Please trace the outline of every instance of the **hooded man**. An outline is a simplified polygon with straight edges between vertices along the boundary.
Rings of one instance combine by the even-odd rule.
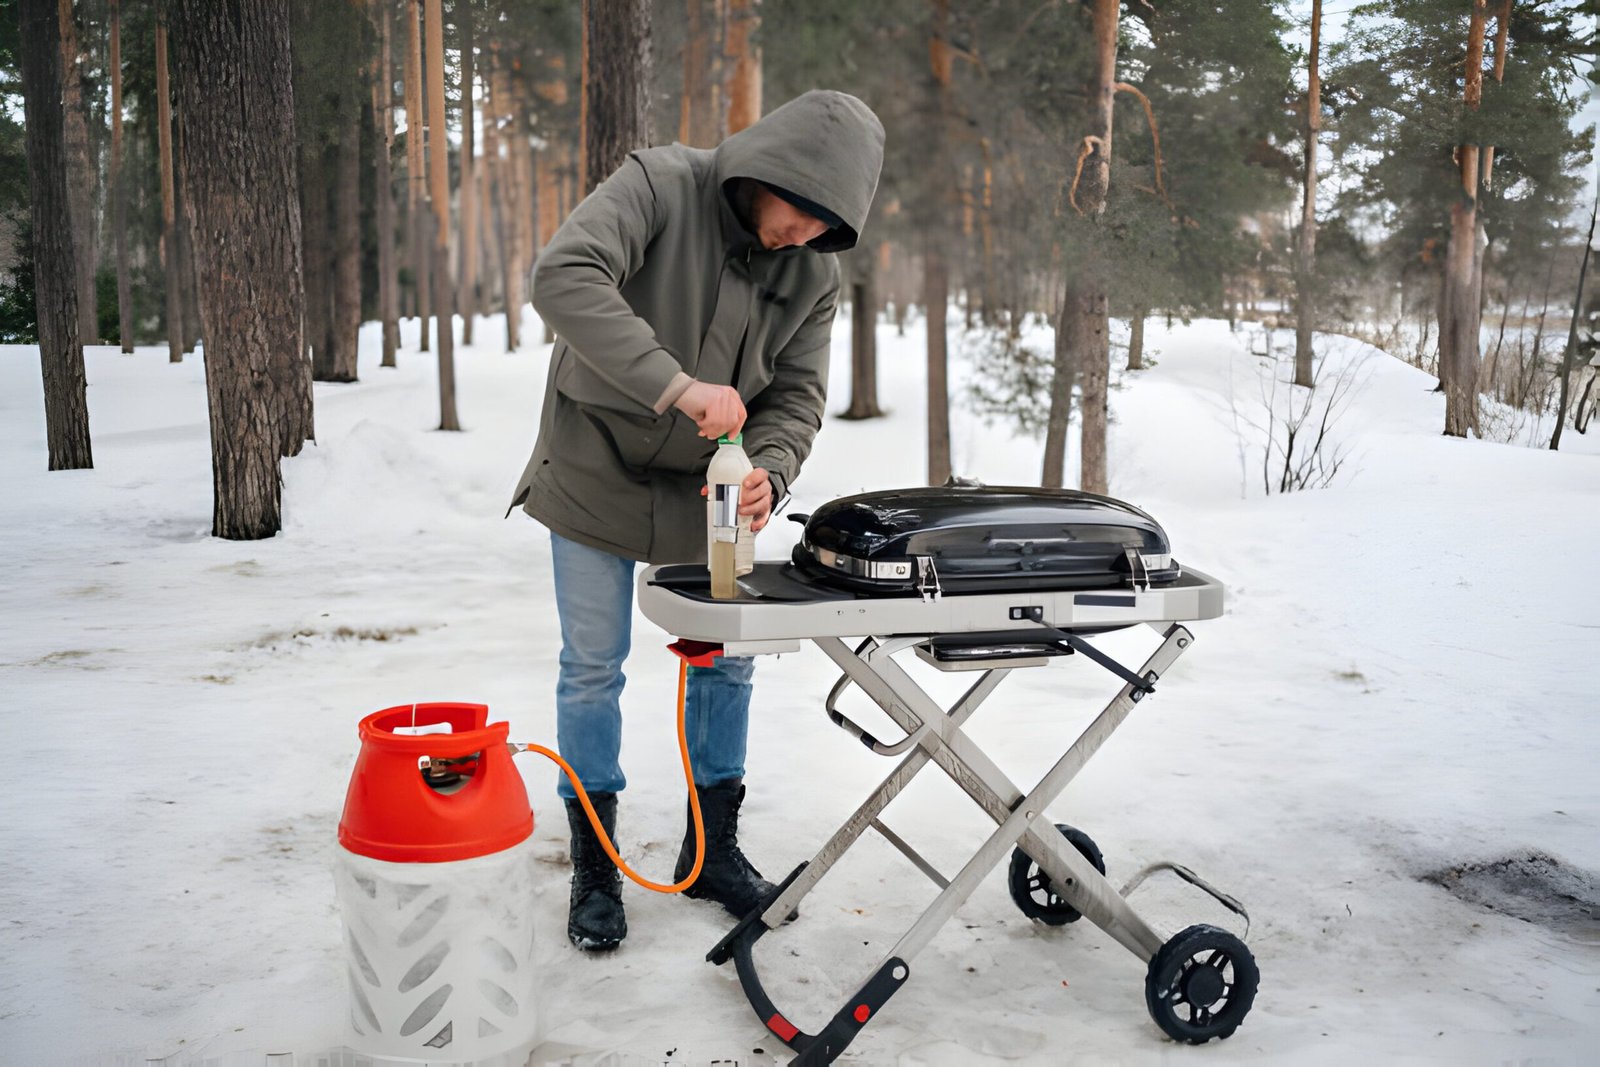
[[[881,168],[884,134],[878,118],[857,97],[812,90],[708,150],[675,145],[636,151],[572,212],[537,259],[531,302],[556,335],[536,445],[512,500],[551,531],[554,584],[562,637],[557,694],[558,746],[583,783],[608,835],[614,833],[617,795],[626,785],[620,762],[622,664],[629,650],[635,563],[705,562],[704,478],[719,436],[740,431],[755,471],[743,483],[739,509],[759,532],[799,472],[823,419],[831,332],[839,285],[835,252],[852,248],[865,224]],[[745,857],[737,841],[753,661],[718,657],[716,667],[689,669],[685,727],[706,834],[706,854],[700,876],[685,895],[715,901],[742,918],[772,889]],[[568,811],[573,866],[568,934],[581,950],[613,949],[626,935],[620,874],[606,856],[564,774],[557,785]],[[675,880],[687,877],[696,850],[691,822],[678,858]]]

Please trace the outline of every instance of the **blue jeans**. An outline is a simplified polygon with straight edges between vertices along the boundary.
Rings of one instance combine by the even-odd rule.
[[[570,540],[551,533],[555,594],[562,638],[556,696],[558,748],[589,792],[620,792],[627,782],[620,766],[622,666],[630,647],[635,562]],[[714,668],[689,668],[686,701],[686,734],[695,781],[703,786],[743,777],[754,658],[717,658]],[[564,772],[558,782],[558,794],[569,799],[576,795]],[[676,754],[664,747],[657,758],[676,764]],[[671,708],[673,697],[663,693],[657,706]]]

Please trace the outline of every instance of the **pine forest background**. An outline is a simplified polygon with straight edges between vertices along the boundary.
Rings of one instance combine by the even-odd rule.
[[[862,245],[843,258],[854,360],[847,419],[881,415],[872,323],[927,318],[928,483],[952,477],[947,411],[960,404],[1038,434],[1040,483],[1115,492],[1115,457],[1106,456],[1107,390],[1138,387],[1144,322],[1209,317],[1295,329],[1292,414],[1282,416],[1283,467],[1267,478],[1269,492],[1314,486],[1338,461],[1317,451],[1344,384],[1321,375],[1314,334],[1348,333],[1438,376],[1446,401],[1443,433],[1526,443],[1531,419],[1547,447],[1585,428],[1599,400],[1592,361],[1600,302],[1588,277],[1594,130],[1574,121],[1588,99],[1600,0],[1390,0],[1338,5],[1338,39],[1324,40],[1322,2],[1157,0],[378,0],[2,0],[0,7],[0,342],[40,344],[51,470],[93,465],[82,345],[167,345],[171,361],[206,357],[218,537],[269,537],[281,527],[279,463],[316,437],[311,381],[357,383],[356,334],[362,321],[383,321],[385,367],[399,359],[397,319],[421,317],[423,347],[440,365],[439,429],[471,428],[473,412],[456,408],[453,348],[483,330],[505,331],[512,351],[550,340],[520,336],[532,263],[571,207],[632,148],[677,140],[708,148],[796,94],[818,86],[856,93],[879,113],[889,134],[882,183]],[[978,384],[951,395],[945,367],[958,346],[983,361]],[[1029,322],[1052,327],[1049,350],[1023,340]],[[1080,437],[1078,470],[1065,467],[1068,434]]]

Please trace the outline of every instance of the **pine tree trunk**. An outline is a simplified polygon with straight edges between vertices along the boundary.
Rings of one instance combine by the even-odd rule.
[[[1316,163],[1318,134],[1321,128],[1320,113],[1319,42],[1320,38],[1321,0],[1313,0],[1309,60],[1309,75],[1304,134],[1304,157],[1305,173],[1296,284],[1297,289],[1296,308],[1297,318],[1294,384],[1307,387],[1313,386],[1313,355],[1312,341],[1316,296],[1314,278],[1316,222],[1315,203],[1317,180]]]
[[[357,356],[361,315],[360,143],[361,107],[356,93],[359,82],[351,77],[340,90],[337,142],[332,146],[332,245],[330,261],[332,303],[329,334],[329,366],[326,381],[353,382],[358,378]]]
[[[127,187],[122,174],[123,152],[123,121],[120,41],[120,0],[110,0],[110,20],[109,59],[112,100],[112,155],[110,172],[117,279],[119,338],[122,353],[132,354],[134,345],[132,303],[128,265],[127,234]]]
[[[156,71],[157,133],[162,203],[162,226],[160,242],[160,258],[164,267],[165,287],[165,313],[170,362],[181,362],[185,351],[183,338],[181,288],[175,219],[175,204],[168,53],[168,31],[165,23],[158,23],[156,29]]]
[[[1128,362],[1127,366],[1129,370],[1138,370],[1144,368],[1143,355],[1145,323],[1149,310],[1141,305],[1136,305],[1130,316],[1130,332]]]
[[[449,431],[460,430],[455,401],[454,356],[454,291],[449,259],[449,170],[447,158],[447,118],[445,106],[442,0],[426,0],[426,52],[425,67],[428,90],[430,196],[434,213],[433,277],[434,309],[436,315],[441,419],[439,429]]]
[[[1074,358],[1077,351],[1072,337],[1075,320],[1070,312],[1075,298],[1070,288],[1063,292],[1060,306],[1055,317],[1054,334],[1054,354],[1050,404],[1047,419],[1041,483],[1043,488],[1063,488],[1065,484],[1065,456],[1070,422],[1071,400],[1076,370]]]
[[[724,36],[727,0],[686,0],[687,25],[683,53],[683,81],[678,139],[684,144],[699,147],[714,147],[727,132],[722,81]]]
[[[483,131],[481,160],[476,168],[478,215],[478,245],[480,253],[478,269],[481,296],[480,303],[482,311],[486,314],[498,306],[503,306],[504,294],[500,286],[500,271],[498,255],[498,231],[495,224],[493,172],[494,141],[493,130],[493,114],[488,93],[489,79],[486,71],[481,79],[485,93],[482,110]]]
[[[1074,345],[1077,365],[1082,375],[1080,487],[1087,492],[1105,494],[1108,490],[1107,438],[1109,363],[1109,326],[1107,287],[1100,266],[1091,254],[1078,263],[1079,280],[1074,289],[1078,298],[1069,302],[1068,321],[1078,318],[1069,337]],[[1089,132],[1100,140],[1099,147],[1086,159],[1078,202],[1094,225],[1103,214],[1109,183],[1109,169],[1113,140],[1112,124],[1119,9],[1118,0],[1094,0],[1093,29],[1097,50],[1096,77],[1090,96]]]
[[[192,229],[180,165],[174,165],[174,203],[177,261],[179,283],[181,335],[184,353],[194,352],[201,337],[196,268],[192,245]],[[172,139],[175,160],[181,160],[185,145],[181,113],[173,113]]]
[[[541,251],[553,235],[559,223],[559,189],[553,145],[536,155],[536,186],[535,195],[538,211],[537,248]]]
[[[934,166],[933,191],[928,197],[923,264],[923,296],[927,317],[927,477],[929,485],[943,485],[953,474],[949,425],[947,320],[949,289],[946,242],[955,214],[956,176],[949,162],[952,124],[953,52],[950,45],[950,0],[932,0],[932,21],[929,37],[929,59],[935,118],[927,156]]]
[[[90,140],[80,62],[80,49],[72,0],[58,0],[65,158],[72,177],[67,186],[76,254],[76,284],[78,293],[79,335],[83,343],[98,343],[97,297],[95,282],[97,256],[96,195],[95,182],[98,169],[95,165]]]
[[[460,210],[460,280],[459,293],[464,345],[471,346],[474,339],[474,321],[477,310],[477,200],[473,95],[474,89],[474,46],[472,12],[470,5],[459,5],[456,10],[461,35],[460,60],[461,135],[459,192]]]
[[[513,217],[514,199],[510,185],[509,143],[512,135],[501,127],[508,117],[508,78],[504,59],[496,45],[491,47],[493,56],[488,107],[494,121],[485,126],[494,131],[486,153],[494,186],[491,198],[504,297],[507,352],[515,352],[520,344],[521,305],[523,301],[520,240],[521,228]]]
[[[298,134],[299,166],[301,182],[300,195],[305,326],[303,342],[309,353],[314,381],[333,381],[332,335],[331,220],[327,182],[327,153],[320,138],[313,131],[301,130]]]
[[[377,125],[374,154],[376,207],[375,218],[378,242],[379,304],[382,338],[381,367],[395,367],[398,342],[397,262],[395,240],[395,209],[391,157],[394,134],[391,55],[391,4],[386,0],[375,0],[379,11],[379,54],[376,71],[378,78],[373,90],[373,110]]]
[[[851,396],[848,408],[842,417],[849,419],[881,418],[883,412],[878,402],[876,390],[876,299],[874,274],[875,258],[869,251],[863,251],[850,257],[853,274],[851,289],[852,343],[851,356]]]
[[[515,192],[515,215],[518,232],[518,246],[521,251],[520,276],[523,280],[530,277],[537,250],[534,203],[534,154],[531,138],[527,135],[530,125],[526,98],[518,83],[513,83],[509,101],[512,107],[511,136],[509,140],[510,156],[513,166],[512,188]],[[526,280],[521,286],[526,289]]]
[[[726,133],[731,134],[747,128],[762,116],[762,49],[753,42],[760,25],[760,0],[730,0],[726,26],[728,86],[726,93],[728,99]]]
[[[24,100],[24,132],[30,192],[29,202],[33,239],[35,302],[45,403],[49,470],[92,468],[83,349],[79,331],[78,278],[72,216],[69,201],[59,8],[54,0],[18,0],[20,29],[18,56]]]
[[[178,99],[187,141],[182,160],[198,259],[215,490],[213,535],[231,539],[270,538],[281,526],[279,456],[309,423],[309,388],[300,356],[303,295],[299,270],[300,222],[295,190],[295,117],[291,92],[263,92],[260,87],[292,85],[288,0],[174,0],[173,39]]]
[[[1103,281],[1090,277],[1083,289],[1078,291],[1069,315],[1073,328],[1069,336],[1078,365],[1082,368],[1082,385],[1080,487],[1087,492],[1103,494],[1107,492],[1107,449],[1109,345],[1107,300]]]
[[[1579,274],[1568,338],[1561,365],[1558,408],[1550,446],[1550,450],[1558,450],[1567,413],[1574,362],[1579,347],[1578,340],[1579,323],[1584,303],[1584,293],[1587,271],[1592,254],[1592,246],[1597,216],[1600,212],[1600,193],[1597,194],[1584,247],[1584,254]]]
[[[927,391],[927,433],[928,459],[927,484],[938,487],[949,481],[952,473],[947,375],[948,357],[947,338],[948,278],[943,251],[934,244],[924,255],[924,300],[927,310],[927,350],[928,368]]]
[[[584,0],[584,68],[583,72],[584,158],[583,194],[587,193],[621,166],[629,152],[651,144],[650,84],[651,80],[651,5],[649,0]]]
[[[1476,145],[1460,145],[1456,151],[1462,190],[1450,209],[1450,229],[1440,306],[1440,383],[1446,399],[1445,435],[1463,437],[1478,430],[1477,376],[1479,363],[1477,217],[1481,149]],[[1481,98],[1482,68],[1487,7],[1486,0],[1472,0],[1465,76],[1464,103],[1468,109],[1476,109]]]
[[[404,0],[404,18],[406,23],[407,47],[404,71],[404,88],[407,125],[408,217],[410,225],[410,249],[415,301],[419,325],[419,351],[429,350],[430,308],[430,268],[431,244],[428,239],[428,223],[424,218],[426,194],[424,116],[422,73],[422,54],[419,0]]]

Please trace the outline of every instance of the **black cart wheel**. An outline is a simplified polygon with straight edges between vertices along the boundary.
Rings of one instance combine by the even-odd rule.
[[[1211,925],[1193,925],[1171,938],[1151,959],[1147,973],[1146,990],[1147,1006],[1156,1024],[1175,1040],[1194,1045],[1231,1036],[1251,1008],[1259,982],[1259,971],[1250,950],[1235,935]]]
[[[1056,893],[1050,880],[1026,852],[1019,848],[1014,850],[1009,870],[1009,887],[1012,898],[1024,915],[1046,925],[1057,926],[1075,922],[1081,918],[1081,913]],[[1103,875],[1105,871],[1104,859],[1095,842],[1084,832],[1066,824],[1055,824],[1057,828],[1076,849]]]

